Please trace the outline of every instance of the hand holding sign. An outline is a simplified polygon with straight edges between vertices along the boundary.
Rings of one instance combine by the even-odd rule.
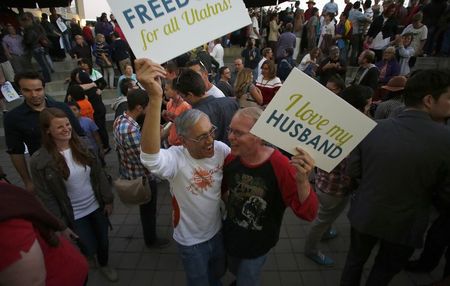
[[[308,178],[310,174],[314,167],[315,163],[314,159],[306,152],[302,149],[300,147],[296,147],[296,151],[298,151],[298,153],[291,158],[291,163],[297,170],[297,181],[299,182],[308,181]]]
[[[161,82],[160,78],[165,78],[166,72],[164,68],[160,65],[152,61],[153,60],[142,58],[144,59],[136,59],[135,64],[137,78],[139,82],[145,89],[149,95],[149,96],[162,98],[163,94],[163,91],[161,86]]]

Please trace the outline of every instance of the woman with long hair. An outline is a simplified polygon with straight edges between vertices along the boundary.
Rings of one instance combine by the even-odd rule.
[[[262,94],[263,100],[262,106],[265,106],[270,103],[270,102],[280,88],[282,84],[280,79],[276,75],[276,67],[274,62],[270,60],[265,60],[261,67],[261,75],[257,79],[255,84],[260,90]]]
[[[235,89],[235,94],[239,104],[240,108],[251,107],[260,107],[263,102],[263,98],[261,92],[253,83],[253,72],[250,68],[245,68],[238,73],[236,79],[235,86],[234,91]]]
[[[62,220],[71,237],[78,237],[78,243],[83,254],[92,260],[96,258],[100,266],[101,273],[109,280],[114,282],[118,279],[116,271],[108,266],[108,253],[109,249],[108,230],[109,223],[108,216],[112,213],[113,201],[113,196],[106,176],[96,155],[88,151],[77,135],[72,132],[72,127],[65,113],[57,108],[47,108],[40,112],[40,122],[42,147],[33,154],[30,163],[31,172],[37,195],[49,211]]]

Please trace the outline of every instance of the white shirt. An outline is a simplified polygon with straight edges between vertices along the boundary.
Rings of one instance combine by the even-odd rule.
[[[216,98],[225,97],[224,93],[218,88],[213,84],[211,88],[205,92],[207,93],[205,94],[212,96]]]
[[[88,166],[85,167],[74,161],[71,149],[68,149],[61,152],[65,160],[70,172],[68,179],[64,181],[66,188],[67,194],[70,200],[73,209],[75,220],[85,217],[100,207],[96,199],[90,180],[90,174],[91,168]]]
[[[255,33],[254,29],[259,35],[259,25],[258,21],[256,17],[253,17],[251,18],[252,22],[252,28],[250,32],[249,37],[253,39],[259,39],[259,36]]]
[[[219,64],[219,68],[223,66],[224,66],[224,48],[220,45],[222,44],[218,43],[213,48],[210,54]]]
[[[309,61],[311,61],[311,57],[309,53],[305,55],[302,60],[298,67],[301,71],[304,71],[308,66],[310,64]]]
[[[214,141],[214,156],[210,158],[199,159],[195,159],[191,157],[187,149],[181,146],[173,146],[168,149],[161,149],[158,154],[148,154],[141,152],[141,160],[144,166],[148,168],[151,172],[169,181],[170,185],[170,191],[172,195],[173,213],[173,223],[174,231],[173,238],[179,243],[186,246],[190,246],[204,242],[212,238],[222,227],[220,208],[221,200],[221,186],[223,175],[223,166],[224,160],[230,152],[230,148],[225,144],[219,141]]]
[[[403,30],[402,35],[408,33],[412,33],[413,35],[411,45],[414,49],[415,51],[415,55],[419,55],[421,52],[420,45],[421,47],[421,41],[423,41],[427,39],[428,30],[426,26],[427,25],[424,25],[418,29],[414,28],[413,24],[410,24]]]

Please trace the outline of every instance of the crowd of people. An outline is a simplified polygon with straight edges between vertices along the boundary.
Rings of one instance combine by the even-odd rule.
[[[227,37],[216,39],[161,65],[149,59],[134,59],[123,34],[113,15],[102,14],[95,26],[81,28],[75,21],[68,26],[53,8],[49,19],[44,13],[39,24],[30,12],[18,16],[22,31],[10,24],[2,41],[7,64],[2,65],[3,80],[13,82],[24,99],[23,103],[4,114],[5,141],[12,163],[23,182],[24,190],[0,181],[0,228],[12,236],[0,238],[0,251],[6,255],[0,266],[0,284],[17,285],[38,279],[49,285],[83,285],[87,280],[88,267],[97,268],[110,282],[119,280],[116,270],[109,265],[109,217],[113,211],[112,177],[105,171],[105,157],[114,148],[119,160],[118,177],[128,181],[143,177],[152,194],[151,201],[138,205],[145,245],[150,248],[165,248],[171,241],[156,232],[158,180],[168,180],[172,199],[173,237],[183,264],[188,285],[221,285],[221,278],[228,269],[235,277],[234,286],[260,285],[263,266],[271,249],[277,244],[285,210],[288,206],[298,218],[312,222],[304,246],[306,256],[320,265],[334,265],[334,260],[319,249],[319,241],[335,238],[339,233],[331,225],[350,203],[350,246],[339,285],[359,285],[364,266],[376,243],[380,246],[366,283],[370,285],[386,285],[403,269],[419,272],[432,271],[449,245],[450,161],[448,119],[450,115],[450,70],[413,71],[415,56],[446,54],[448,30],[441,31],[438,25],[448,17],[447,3],[437,0],[427,3],[412,1],[408,10],[401,2],[365,3],[345,1],[345,10],[339,15],[337,5],[331,0],[320,14],[313,1],[308,1],[308,10],[300,10],[298,1],[291,9],[279,13],[269,10],[267,23],[259,22],[257,10],[250,11],[252,24],[239,32],[245,47],[229,68],[224,62],[224,47]],[[295,66],[366,116],[381,120],[352,153],[328,173],[314,166],[314,159],[299,146],[291,156],[249,132],[281,87]],[[45,83],[51,81],[52,61],[64,58],[68,54],[76,60],[78,67],[71,72],[64,103],[45,95]],[[112,127],[113,147],[110,142],[102,93],[106,89],[117,89],[117,97],[112,106],[116,114]],[[409,261],[413,251],[423,245],[432,206],[439,216],[429,229],[421,259]],[[63,256],[80,266],[78,271],[59,272],[57,266]],[[449,249],[442,284],[450,280]],[[41,74],[29,70],[31,55],[39,65]],[[354,78],[347,77],[347,67],[352,64],[359,66]],[[25,214],[10,206],[9,200],[28,210]],[[29,270],[30,277],[16,274]],[[236,32],[229,35],[231,43]],[[26,150],[31,157],[27,163]]]

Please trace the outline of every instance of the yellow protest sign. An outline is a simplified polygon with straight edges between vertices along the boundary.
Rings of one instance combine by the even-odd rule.
[[[129,1],[119,0],[107,0],[129,44],[137,58],[147,57],[157,62],[162,63],[214,39],[239,29],[251,23],[248,13],[242,0],[133,0]]]
[[[299,146],[309,152],[316,162],[317,167],[329,172],[354,149],[361,140],[376,126],[375,122],[301,71],[294,68],[289,76],[263,113],[252,129],[251,133],[292,154],[295,154],[295,147]]]

